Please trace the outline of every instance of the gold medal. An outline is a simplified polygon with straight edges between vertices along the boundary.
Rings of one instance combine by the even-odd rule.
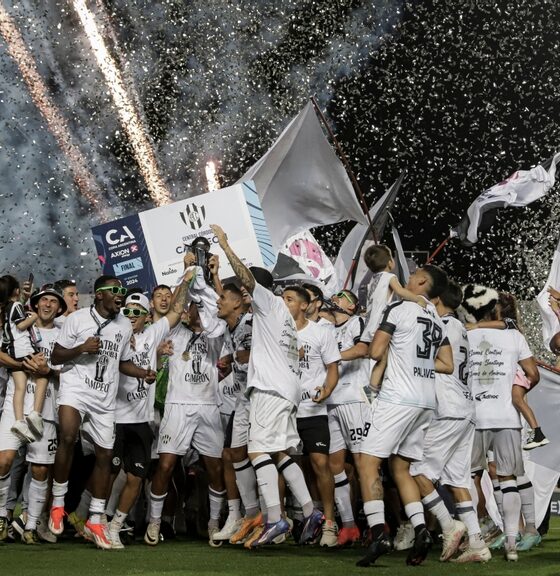
[[[182,355],[182,359],[185,361],[189,361],[191,357],[190,354],[189,350],[185,350]]]

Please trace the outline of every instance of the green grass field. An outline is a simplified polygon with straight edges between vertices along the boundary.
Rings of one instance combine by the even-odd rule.
[[[252,552],[231,546],[213,549],[203,542],[184,541],[164,542],[153,549],[138,542],[121,551],[101,551],[88,544],[69,541],[52,545],[25,546],[21,544],[5,544],[0,546],[0,565],[2,574],[31,576],[40,575],[73,576],[106,575],[176,576],[193,574],[208,576],[220,575],[245,576],[303,576],[307,575],[336,576],[373,573],[379,576],[418,573],[431,576],[467,575],[500,576],[512,575],[543,576],[560,575],[560,518],[551,521],[551,530],[539,548],[522,554],[518,563],[506,563],[501,554],[496,553],[492,561],[485,565],[460,566],[436,561],[440,550],[433,550],[427,561],[421,567],[406,567],[405,562],[406,552],[394,553],[378,560],[379,564],[367,569],[355,567],[355,562],[363,553],[363,549],[323,550],[312,547],[301,548],[289,543]]]

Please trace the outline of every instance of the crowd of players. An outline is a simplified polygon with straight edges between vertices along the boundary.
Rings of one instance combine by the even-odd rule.
[[[441,561],[486,562],[491,558],[490,548],[501,549],[508,561],[541,542],[535,523],[533,488],[524,473],[522,450],[547,444],[524,395],[539,379],[538,367],[520,330],[512,298],[482,287],[459,288],[439,267],[427,265],[414,271],[404,289],[391,271],[395,265],[389,248],[373,245],[365,255],[371,273],[367,309],[361,311],[356,295],[345,289],[327,299],[315,283],[287,286],[280,297],[273,292],[272,274],[261,268],[247,268],[230,246],[222,228],[211,227],[238,280],[221,285],[218,256],[210,256],[204,270],[190,251],[184,256],[185,273],[178,287],[156,286],[149,297],[140,292],[128,293],[115,276],[100,276],[93,285],[93,305],[79,309],[76,284],[63,280],[35,291],[6,276],[0,279],[3,334],[1,389],[5,394],[0,422],[0,541],[19,531],[23,543],[52,542],[68,528],[104,549],[123,549],[122,536],[132,518],[146,517],[145,543],[153,547],[162,541],[162,517],[173,516],[177,506],[177,486],[185,483],[185,470],[198,461],[208,488],[197,515],[207,518],[208,543],[215,548],[226,542],[252,548],[284,541],[291,534],[298,543],[334,547],[366,541],[367,551],[357,565],[368,566],[393,549],[408,550],[407,564],[421,564],[433,545],[436,518],[442,538]],[[500,518],[490,520],[480,482],[484,470],[490,471]],[[523,446],[521,411],[532,428]],[[12,518],[17,497],[23,500],[25,513]]]

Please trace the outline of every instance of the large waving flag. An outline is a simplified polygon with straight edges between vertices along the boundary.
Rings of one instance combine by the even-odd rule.
[[[253,180],[255,184],[266,220],[273,246],[278,252],[290,236],[319,225],[325,225],[350,220],[366,225],[368,220],[357,199],[346,170],[326,138],[310,101],[299,115],[293,119],[265,155],[252,166],[240,180],[244,181]]]
[[[353,227],[342,244],[335,262],[335,270],[340,284],[340,288],[344,287],[353,290],[357,290],[367,276],[368,270],[363,261],[361,255],[374,241],[382,238],[389,216],[389,212],[393,205],[405,175],[403,171],[392,185],[375,204],[370,210],[369,214],[373,227],[367,224],[358,224]]]
[[[560,241],[554,253],[552,265],[545,285],[537,297],[537,301],[543,324],[542,331],[544,344],[547,349],[550,349],[550,343],[551,339],[556,333],[560,331],[560,323],[557,317],[549,305],[549,294],[546,289],[550,286],[560,291]]]
[[[471,246],[478,241],[480,233],[489,229],[495,220],[498,209],[510,206],[517,207],[525,206],[543,197],[555,184],[556,165],[560,157],[558,152],[554,157],[542,165],[538,165],[530,170],[519,170],[503,181],[484,191],[470,206],[460,224],[451,230],[450,237],[458,237],[464,245]]]

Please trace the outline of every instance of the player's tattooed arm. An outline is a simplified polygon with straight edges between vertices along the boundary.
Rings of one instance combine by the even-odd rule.
[[[186,304],[188,289],[191,281],[195,273],[195,269],[188,271],[185,275],[182,282],[175,290],[171,304],[171,308],[167,316],[171,330],[178,324]]]
[[[216,225],[209,226],[216,236],[217,239],[220,246],[224,252],[235,274],[245,288],[252,294],[254,290],[256,282],[255,279],[250,271],[232,249],[227,240],[227,236],[220,226]]]

